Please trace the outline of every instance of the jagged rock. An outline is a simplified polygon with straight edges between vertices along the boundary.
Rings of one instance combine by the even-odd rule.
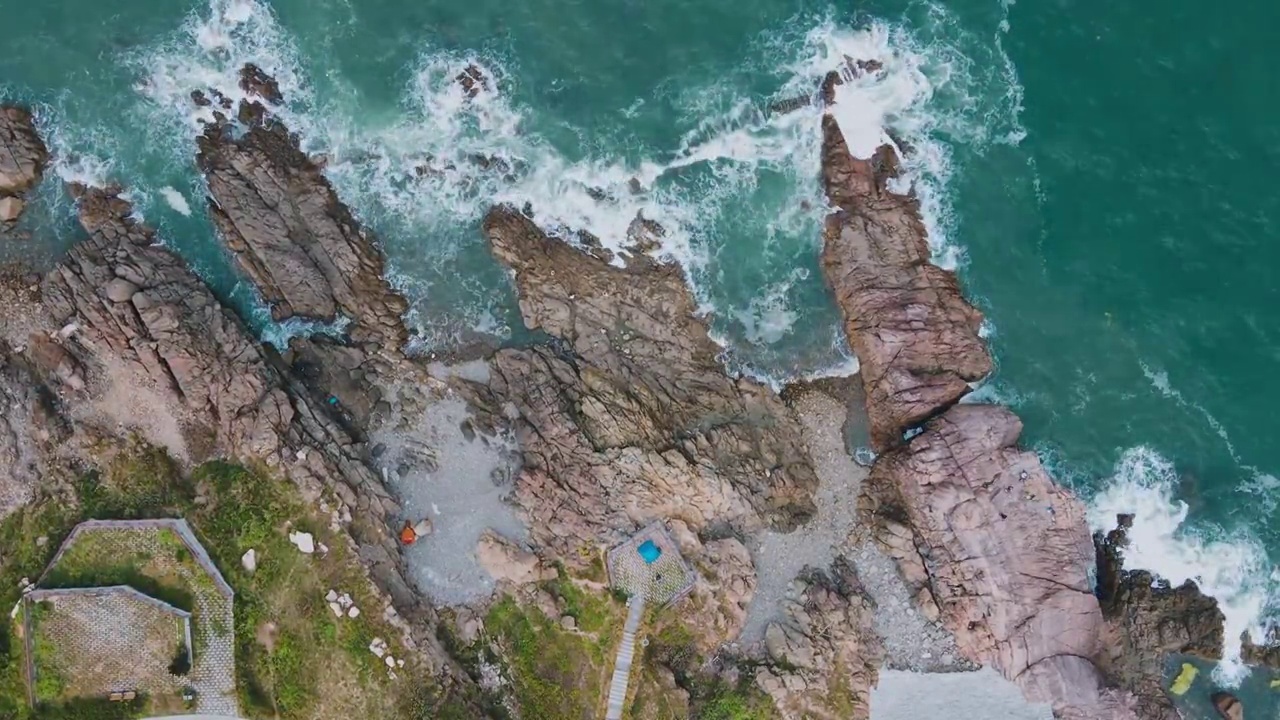
[[[709,655],[726,643],[738,637],[745,623],[748,608],[755,594],[757,575],[748,549],[736,538],[723,538],[702,543],[686,524],[678,520],[668,521],[668,526],[684,558],[697,570],[695,583],[688,597],[682,601],[686,609],[681,614],[694,620],[684,624],[700,653]]]
[[[194,434],[210,429],[220,452],[232,458],[262,463],[294,481],[308,498],[331,492],[354,518],[344,525],[374,585],[388,596],[407,646],[419,650],[428,669],[449,668],[452,662],[434,636],[435,611],[411,589],[389,523],[401,510],[365,462],[365,450],[286,368],[278,355],[254,341],[239,319],[221,304],[176,254],[155,242],[152,230],[131,220],[132,208],[113,190],[72,187],[78,197],[80,222],[88,234],[44,280],[43,297],[54,326],[75,329],[61,339],[80,363],[129,367],[185,411],[194,427],[183,429]],[[125,302],[111,302],[101,290],[114,278],[124,278],[139,289]]]
[[[60,344],[47,336],[39,333],[33,333],[28,337],[27,355],[42,374],[73,390],[82,390],[85,386],[83,368],[73,355]]]
[[[1094,535],[1098,573],[1097,593],[1110,628],[1106,666],[1112,680],[1136,696],[1138,715],[1145,720],[1176,720],[1180,716],[1164,690],[1165,658],[1171,653],[1194,655],[1210,660],[1220,660],[1223,653],[1223,617],[1215,599],[1202,594],[1194,583],[1189,581],[1175,588],[1145,570],[1124,570],[1123,553],[1133,516],[1118,516],[1118,527],[1105,535]]]
[[[41,179],[50,154],[34,127],[34,119],[30,112],[20,107],[0,105],[0,197],[17,197],[32,189]]]
[[[519,548],[509,541],[491,531],[486,531],[477,543],[476,554],[479,563],[495,580],[508,582],[518,586],[549,579],[553,579],[556,575],[555,569],[545,566],[539,558],[531,552]]]
[[[486,92],[490,90],[489,80],[483,71],[477,65],[469,64],[455,77],[455,81],[461,86],[466,96],[471,99],[478,97],[481,92]]]
[[[1243,706],[1237,697],[1227,692],[1216,692],[1211,697],[1211,701],[1220,716],[1225,720],[1243,720],[1244,716]]]
[[[612,541],[654,518],[678,519],[697,530],[716,520],[752,527],[793,528],[811,516],[816,478],[791,411],[764,385],[726,375],[679,268],[641,258],[619,268],[549,237],[512,207],[498,207],[487,216],[484,227],[496,257],[513,269],[525,325],[556,337],[556,342],[531,348],[502,350],[493,357],[488,386],[468,385],[473,403],[488,424],[507,423],[509,407],[526,462],[516,482],[516,500],[526,515],[536,544],[567,556],[583,544]]]
[[[1061,711],[1075,705],[1087,717],[1101,717],[1102,675],[1094,663],[1103,651],[1105,624],[1089,578],[1092,549],[1081,502],[1053,483],[1034,454],[1016,449],[1022,422],[1004,407],[959,404],[925,425],[921,434],[880,456],[864,486],[863,507],[879,526],[883,517],[912,532],[910,542],[885,542],[879,531],[882,546],[904,564],[906,578],[917,583],[922,570],[925,582],[918,587],[938,608],[940,621],[955,635],[959,651],[971,661],[990,665],[1018,684],[1031,701],[1052,703]]]
[[[883,649],[873,627],[871,606],[864,596],[853,566],[844,557],[838,557],[828,572],[806,569],[797,580],[799,587],[796,600],[786,602],[783,621],[770,623],[765,632],[765,648],[770,662],[757,669],[755,679],[758,686],[770,696],[784,719],[827,720],[865,720],[870,717],[869,690],[876,681],[878,669],[883,657]]]
[[[991,361],[979,332],[983,316],[964,299],[954,274],[931,264],[927,236],[916,198],[890,190],[886,183],[897,175],[898,161],[893,147],[885,144],[870,158],[853,158],[833,116],[823,117],[823,178],[828,198],[836,210],[826,218],[822,259],[823,272],[845,317],[845,333],[861,364],[873,445],[878,451],[901,442],[904,431],[937,414],[969,392],[971,383],[991,371]]]
[[[211,123],[199,139],[198,164],[208,181],[211,214],[220,232],[242,268],[272,306],[273,319],[281,320],[296,316],[331,321],[342,315],[351,319],[350,336],[358,344],[375,346],[387,354],[398,355],[408,335],[401,318],[408,304],[386,281],[384,256],[339,199],[315,162],[299,149],[297,141],[278,121],[268,117],[237,134],[228,123]],[[270,92],[258,75],[245,70],[256,88]]]
[[[241,562],[245,571],[251,574],[256,571],[257,565],[256,550],[251,548],[242,555]]]
[[[274,105],[280,105],[284,99],[277,80],[269,75],[255,64],[249,62],[240,71],[239,85],[244,92],[254,95]]]

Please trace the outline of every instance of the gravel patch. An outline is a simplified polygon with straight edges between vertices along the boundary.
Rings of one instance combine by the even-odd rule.
[[[994,720],[1053,720],[1052,710],[1048,704],[1033,704],[1026,701],[1018,687],[988,667],[976,671],[939,674],[927,674],[894,670],[881,670],[878,682],[870,693],[870,720],[920,720],[926,718],[984,718]]]
[[[887,669],[935,672],[946,672],[975,669],[975,665],[959,656],[954,637],[939,624],[931,622],[920,612],[899,575],[895,562],[887,556],[869,539],[856,543],[847,556],[854,564],[868,596],[875,604],[873,619],[875,630],[884,642],[886,655],[883,667]]]
[[[417,417],[395,418],[370,436],[375,458],[388,483],[401,500],[406,519],[415,523],[424,518],[430,519],[434,531],[405,550],[410,575],[422,591],[438,604],[458,605],[486,597],[494,591],[494,579],[479,566],[475,553],[477,542],[487,528],[516,542],[525,542],[528,533],[510,500],[519,463],[515,439],[507,435],[487,436],[471,427],[469,409],[464,401],[450,395],[431,404]]]
[[[798,391],[789,401],[800,418],[820,486],[815,498],[817,513],[810,523],[789,534],[762,531],[748,542],[757,571],[757,588],[739,641],[747,645],[761,640],[767,624],[780,618],[780,600],[794,596],[794,579],[805,566],[827,568],[837,554],[844,554],[855,566],[866,593],[875,605],[873,618],[876,631],[885,643],[885,668],[945,672],[973,669],[977,666],[959,657],[953,636],[938,624],[929,621],[917,608],[892,559],[885,555],[856,525],[856,499],[869,470],[853,461],[850,449],[866,442],[866,425],[861,394],[844,392],[856,378],[839,385]]]
[[[801,419],[820,484],[815,498],[816,514],[810,522],[790,533],[762,531],[746,542],[757,572],[757,586],[739,642],[750,644],[761,640],[768,623],[780,619],[780,600],[794,596],[793,581],[804,567],[828,568],[854,526],[857,494],[868,471],[853,462],[845,450],[841,432],[846,408],[833,398],[817,392],[806,392],[791,402]]]

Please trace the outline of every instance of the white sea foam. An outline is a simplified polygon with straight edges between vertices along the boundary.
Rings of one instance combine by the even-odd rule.
[[[1146,569],[1177,585],[1193,579],[1203,592],[1216,598],[1224,615],[1224,660],[1215,672],[1220,682],[1235,685],[1249,672],[1240,659],[1241,634],[1247,631],[1255,638],[1262,638],[1262,618],[1278,579],[1261,544],[1251,535],[1206,526],[1190,527],[1187,522],[1189,508],[1185,502],[1175,499],[1178,478],[1173,464],[1148,447],[1136,447],[1125,452],[1116,466],[1111,481],[1090,503],[1089,520],[1095,531],[1114,528],[1117,513],[1131,513],[1136,516],[1125,553],[1126,566]]]
[[[1162,370],[1154,370],[1143,361],[1140,366],[1144,375],[1155,389],[1167,398],[1173,400],[1179,405],[1200,414],[1208,425],[1218,436],[1222,440],[1232,459],[1238,464],[1242,463],[1241,459],[1236,450],[1225,427],[1208,410],[1198,403],[1187,399],[1180,391],[1171,384],[1168,374]]]
[[[573,243],[583,230],[622,258],[628,252],[627,230],[638,215],[659,222],[667,231],[655,254],[682,264],[704,310],[749,324],[739,336],[754,344],[780,343],[804,316],[781,297],[730,299],[713,295],[706,269],[717,252],[719,225],[747,209],[762,172],[786,177],[790,197],[757,212],[761,232],[772,243],[816,243],[824,203],[818,180],[821,108],[815,106],[788,113],[767,113],[753,99],[726,96],[741,90],[715,79],[686,93],[686,114],[699,120],[669,153],[655,149],[644,158],[628,160],[595,152],[573,160],[531,129],[529,111],[503,92],[507,72],[500,57],[472,53],[426,50],[405,89],[402,114],[390,118],[332,98],[317,102],[294,43],[265,3],[255,0],[210,0],[167,42],[132,58],[144,79],[136,88],[150,103],[156,121],[175,129],[174,158],[190,158],[192,137],[213,110],[194,106],[191,90],[215,90],[234,101],[242,97],[237,74],[245,62],[256,63],[278,80],[286,102],[274,110],[299,134],[305,150],[326,156],[326,174],[361,218],[387,232],[393,270],[420,281],[405,286],[423,293],[455,279],[458,254],[483,252],[467,232],[496,201],[531,207],[541,227]],[[985,143],[981,125],[993,111],[975,96],[991,89],[973,82],[963,55],[931,34],[922,41],[904,27],[878,22],[857,30],[823,18],[801,35],[789,28],[744,62],[753,69],[782,76],[775,100],[816,93],[821,77],[848,58],[880,60],[886,67],[841,89],[840,120],[859,153],[887,138],[886,125],[912,145],[899,187],[917,193],[937,263],[954,268],[964,255],[954,242],[946,189],[952,172],[949,142]],[[417,317],[418,330],[429,335],[468,316],[480,327],[501,328],[499,301],[491,294],[454,309],[433,302],[431,317]],[[469,66],[481,69],[488,89],[471,98],[453,78]],[[928,22],[952,22],[941,8],[933,9]],[[638,113],[644,98],[638,98],[629,111]]]
[[[164,186],[159,191],[166,203],[174,210],[184,216],[190,217],[192,213],[191,209],[184,195],[179,191],[171,186]]]

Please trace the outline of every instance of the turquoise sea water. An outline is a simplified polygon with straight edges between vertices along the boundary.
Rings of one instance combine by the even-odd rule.
[[[844,55],[885,58],[888,74],[856,92],[859,118],[892,126],[914,145],[909,178],[923,198],[940,263],[958,266],[968,291],[987,314],[999,370],[976,395],[1012,404],[1027,422],[1026,440],[1089,501],[1100,526],[1116,511],[1139,511],[1139,561],[1177,579],[1196,576],[1225,603],[1234,629],[1266,619],[1275,582],[1270,557],[1280,557],[1280,446],[1271,440],[1280,362],[1280,201],[1268,183],[1280,170],[1280,130],[1272,119],[1280,89],[1266,32],[1280,22],[1280,5],[1257,3],[1221,13],[1181,0],[1150,8],[1098,0],[960,0],[952,2],[781,0],[471,0],[228,0],[0,1],[9,30],[0,37],[0,97],[34,104],[57,153],[58,175],[131,186],[139,211],[223,293],[247,310],[255,307],[210,231],[192,158],[194,123],[188,93],[198,87],[234,91],[234,69],[252,60],[280,77],[289,105],[282,111],[309,150],[327,154],[330,178],[386,245],[397,281],[411,298],[421,350],[446,350],[483,335],[518,341],[519,320],[505,276],[485,251],[477,223],[493,201],[530,202],[544,226],[588,229],[610,244],[639,210],[669,228],[665,251],[684,264],[733,366],[778,381],[849,366],[838,339],[838,318],[818,272],[817,114],[769,117],[767,102],[805,92]],[[45,261],[75,238],[59,183],[48,182],[29,221],[43,231],[0,252]],[[466,103],[450,79],[472,61],[486,70],[499,93]],[[502,158],[516,169],[512,179],[478,169],[470,155]],[[451,160],[441,178],[416,176],[415,164]],[[260,329],[273,338],[306,329],[268,327],[259,312]]]

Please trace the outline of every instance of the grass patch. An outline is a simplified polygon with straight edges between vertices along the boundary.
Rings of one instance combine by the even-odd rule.
[[[772,720],[779,717],[771,699],[755,686],[751,667],[743,667],[738,683],[730,684],[720,677],[700,671],[704,660],[697,651],[694,636],[685,623],[686,618],[671,616],[660,619],[645,651],[638,670],[637,688],[627,715],[633,720]],[[662,678],[664,669],[671,673],[677,685],[688,694],[688,703],[677,705]],[[696,617],[687,619],[696,622]]]
[[[615,646],[620,640],[625,610],[609,595],[594,593],[580,586],[562,570],[559,577],[542,586],[557,598],[564,614],[575,617],[578,631],[565,631],[556,618],[549,618],[537,607],[521,605],[510,597],[505,597],[490,608],[485,620],[485,637],[477,643],[482,648],[498,648],[498,656],[489,659],[502,663],[511,682],[513,696],[523,720],[562,720],[602,717]]]
[[[73,494],[38,499],[0,522],[0,602],[6,610],[19,600],[18,579],[36,579],[73,526],[82,520],[184,517],[236,593],[234,627],[210,627],[212,631],[233,634],[237,663],[237,690],[244,717],[289,720],[352,717],[458,720],[474,717],[465,698],[448,697],[412,663],[396,670],[397,680],[367,646],[375,636],[387,640],[395,657],[404,657],[397,631],[382,619],[383,604],[377,600],[357,556],[302,501],[294,485],[267,472],[222,462],[206,463],[185,479],[164,452],[136,442],[115,453],[102,471],[86,474],[72,481]],[[198,610],[200,594],[213,587],[182,581],[182,569],[198,565],[178,538],[160,538],[145,550],[115,555],[111,538],[99,538],[65,555],[51,574],[58,584],[128,584],[185,609]],[[28,706],[22,642],[13,623],[0,623],[0,720],[35,720],[39,718],[122,719],[159,708],[155,698],[133,706],[87,700],[61,705]],[[335,618],[323,597],[330,587],[350,594],[363,613],[357,618]],[[330,549],[326,557],[302,555],[288,540],[286,527],[310,532]],[[255,548],[259,562],[255,574],[245,573],[239,559],[248,548]],[[202,651],[201,634],[194,636],[197,665]]]
[[[192,480],[209,501],[192,509],[189,518],[205,546],[237,592],[234,627],[240,702],[245,715],[286,720],[325,717],[412,717],[397,712],[412,710],[411,696],[421,703],[446,701],[433,695],[431,685],[410,665],[395,668],[393,681],[383,660],[368,649],[377,636],[391,644],[390,655],[406,657],[396,641],[400,634],[381,618],[383,604],[376,599],[359,563],[342,538],[333,536],[323,519],[311,515],[290,483],[272,480],[267,474],[224,462],[211,462],[194,471]],[[336,617],[324,597],[330,588],[350,595],[361,613],[358,618]],[[288,539],[288,530],[311,532],[316,542],[328,547],[327,556],[304,556]],[[252,575],[244,570],[239,559],[248,549],[255,549],[258,567]]]

